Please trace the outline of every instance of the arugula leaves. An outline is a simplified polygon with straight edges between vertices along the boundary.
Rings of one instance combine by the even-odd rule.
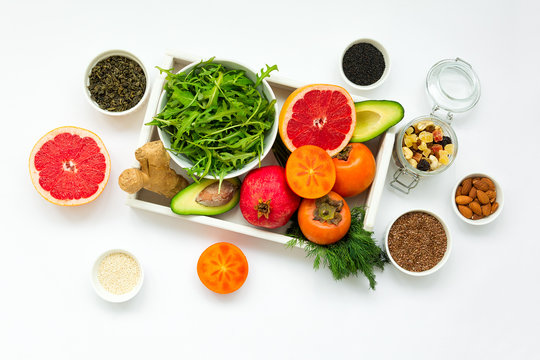
[[[230,69],[213,62],[213,58],[200,63],[188,72],[176,74],[169,70],[159,68],[160,72],[167,74],[165,88],[169,96],[166,107],[147,124],[158,126],[171,135],[171,151],[185,156],[193,162],[193,166],[186,172],[196,181],[209,174],[222,180],[227,173],[240,168],[257,157],[261,160],[265,132],[272,127],[275,114],[274,106],[275,100],[269,102],[257,87],[261,85],[264,78],[269,77],[271,72],[278,69],[276,65],[270,66],[266,65],[257,76],[255,83],[246,76],[244,71]]]
[[[257,77],[256,82],[254,86],[256,87],[260,85],[265,77],[268,77],[271,71],[278,70],[277,65],[273,65],[271,68],[270,66],[266,64],[266,66],[267,68],[265,72],[263,67],[261,70],[261,75],[260,77],[257,73]]]

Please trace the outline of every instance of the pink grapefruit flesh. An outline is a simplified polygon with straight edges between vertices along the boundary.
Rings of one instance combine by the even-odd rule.
[[[284,144],[291,152],[302,145],[314,145],[322,148],[331,156],[335,155],[348,144],[353,134],[356,123],[356,113],[353,99],[345,89],[335,85],[316,84],[306,86],[298,89],[291,94],[284,103],[280,115],[279,132]]]
[[[41,138],[34,147],[30,156],[29,165],[32,182],[37,191],[47,200],[57,205],[74,206],[89,203],[99,196],[107,184],[110,173],[110,157],[101,139],[95,134],[88,130],[71,126],[66,126],[52,130]]]

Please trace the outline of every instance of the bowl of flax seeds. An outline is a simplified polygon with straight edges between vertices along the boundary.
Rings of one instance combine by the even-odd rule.
[[[397,217],[391,224],[386,232],[385,243],[386,252],[393,265],[401,271],[409,275],[416,276],[423,276],[431,274],[437,271],[446,263],[451,251],[451,238],[447,227],[440,217],[430,211],[424,210],[411,210]]]

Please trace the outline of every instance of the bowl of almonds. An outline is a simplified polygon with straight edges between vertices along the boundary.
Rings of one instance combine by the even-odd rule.
[[[504,200],[502,190],[498,183],[491,177],[485,174],[479,173],[474,173],[466,176],[459,181],[455,186],[452,193],[452,202],[454,210],[458,217],[467,223],[474,225],[483,225],[491,222],[499,215],[502,210]]]

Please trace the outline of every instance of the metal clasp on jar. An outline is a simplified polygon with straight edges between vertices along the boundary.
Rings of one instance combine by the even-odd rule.
[[[396,189],[405,194],[409,194],[411,190],[417,186],[419,181],[419,175],[411,173],[404,168],[398,168],[394,174],[393,179],[390,183],[391,186]],[[400,180],[400,176],[402,178],[409,178],[409,181]]]
[[[453,113],[446,111],[446,112],[439,107],[438,105],[434,105],[430,114],[431,117],[440,118],[436,113],[439,111],[443,113],[445,113],[447,121],[445,122],[450,123],[451,123],[453,119]]]

